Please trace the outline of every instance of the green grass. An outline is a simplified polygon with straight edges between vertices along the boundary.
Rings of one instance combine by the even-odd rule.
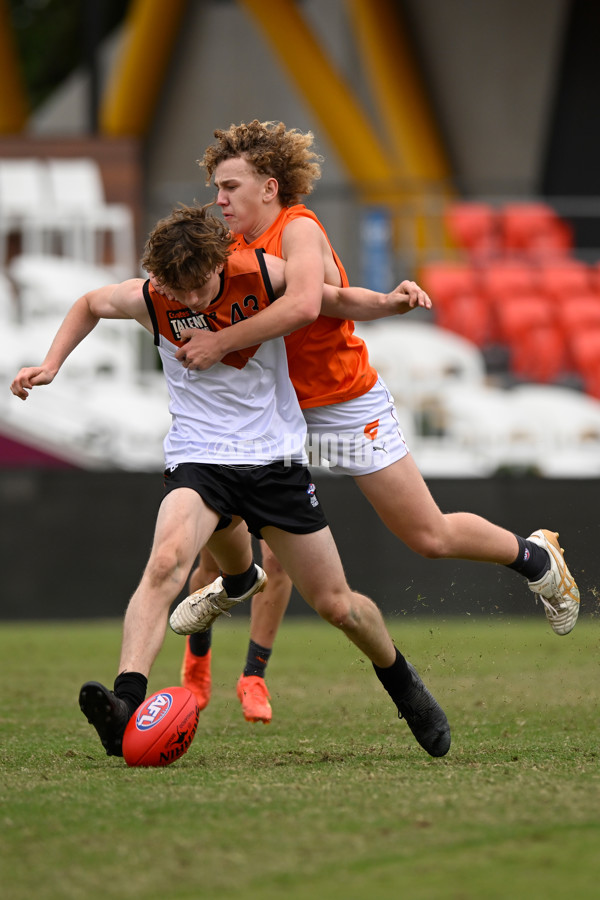
[[[5,900],[55,900],[217,898],[221,900],[443,898],[451,900],[597,898],[600,875],[599,665],[600,624],[584,620],[568,638],[554,637],[541,614],[534,620],[390,621],[391,632],[445,708],[453,729],[453,746],[445,759],[432,760],[416,743],[362,657],[338,632],[316,619],[285,621],[268,672],[275,718],[269,727],[245,723],[234,693],[249,634],[244,619],[218,623],[214,640],[214,695],[187,755],[167,769],[129,769],[121,759],[108,758],[76,705],[80,683],[91,678],[113,683],[120,639],[120,623],[4,624],[0,629],[3,695],[0,717],[0,889]],[[169,633],[148,687],[151,691],[177,683],[183,641]]]

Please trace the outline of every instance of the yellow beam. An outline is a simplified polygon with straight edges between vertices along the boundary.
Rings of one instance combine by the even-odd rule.
[[[100,132],[109,136],[143,136],[148,131],[182,18],[188,0],[132,0],[125,24],[125,33],[120,55],[109,79],[100,110]]]
[[[7,6],[6,0],[0,0],[0,134],[14,134],[20,132],[26,127],[29,111],[29,105],[18,56],[18,52],[10,16]]]
[[[388,133],[395,156],[397,169],[402,176],[435,181],[449,178],[450,169],[442,142],[419,73],[417,64],[397,4],[389,0],[347,0],[356,36],[370,81],[373,95]]]
[[[389,183],[394,174],[392,164],[365,115],[346,83],[330,62],[292,0],[239,0],[240,5],[244,7],[262,31],[280,62],[311,107],[352,178],[360,186],[370,189],[380,185],[383,193],[389,189]]]

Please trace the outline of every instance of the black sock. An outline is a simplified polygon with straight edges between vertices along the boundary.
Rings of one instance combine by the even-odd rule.
[[[247,592],[254,584],[257,578],[257,571],[253,562],[248,569],[243,573],[235,575],[228,575],[223,572],[222,583],[228,597],[233,598],[241,596]]]
[[[506,567],[513,569],[521,574],[530,581],[536,581],[541,578],[550,567],[550,559],[548,553],[541,547],[531,541],[515,535],[519,546],[519,551],[515,561]]]
[[[126,702],[132,715],[145,698],[147,689],[148,682],[147,678],[140,673],[134,672],[123,672],[116,677],[114,684],[114,694],[118,697]]]
[[[243,671],[243,676],[255,676],[264,678],[267,665],[273,648],[265,648],[250,640],[248,649],[246,665]]]
[[[412,676],[407,664],[406,660],[396,647],[396,660],[391,666],[381,668],[373,663],[373,667],[378,678],[396,704],[398,700],[402,699],[412,685]]]
[[[191,634],[189,638],[189,646],[191,653],[195,656],[201,657],[207,654],[211,647],[212,631],[212,627],[207,630],[207,631]]]

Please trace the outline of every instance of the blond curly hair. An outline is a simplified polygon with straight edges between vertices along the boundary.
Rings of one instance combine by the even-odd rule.
[[[275,178],[279,185],[279,199],[284,207],[298,203],[301,197],[310,194],[313,189],[313,184],[321,175],[321,163],[324,159],[311,149],[314,141],[312,132],[303,133],[297,129],[287,129],[283,122],[261,122],[256,119],[249,123],[233,124],[226,130],[215,130],[216,142],[207,148],[202,159],[197,163],[207,171],[206,185],[209,185],[216,167],[224,160],[241,157],[247,160],[259,174]]]
[[[208,211],[214,204],[210,203],[203,206],[191,206],[181,205],[157,223],[148,236],[141,262],[146,271],[151,272],[161,284],[171,289],[189,291],[201,287],[213,271],[226,262],[233,238],[227,226]]]

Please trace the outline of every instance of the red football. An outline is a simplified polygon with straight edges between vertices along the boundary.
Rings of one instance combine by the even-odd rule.
[[[157,767],[170,765],[187,752],[195,734],[199,715],[199,708],[193,693],[186,688],[177,686],[162,689],[145,700],[138,708],[127,724],[122,743],[123,757],[129,766]]]

